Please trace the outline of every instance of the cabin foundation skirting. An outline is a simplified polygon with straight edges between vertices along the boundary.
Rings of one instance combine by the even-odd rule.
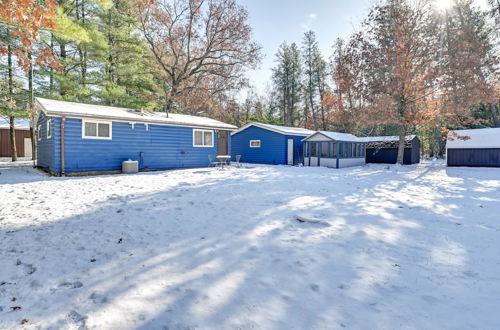
[[[88,176],[101,175],[118,174],[122,173],[122,170],[96,171],[75,172],[65,173],[57,173],[45,167],[37,166],[36,168],[39,170],[44,172],[52,176],[60,177],[64,176],[67,177]]]

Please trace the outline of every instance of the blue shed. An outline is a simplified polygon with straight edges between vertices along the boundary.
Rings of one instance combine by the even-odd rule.
[[[303,140],[304,148],[304,166],[320,166],[334,168],[340,168],[364,165],[365,163],[366,142],[364,142],[352,134],[324,131],[318,131]]]
[[[129,159],[139,161],[139,170],[151,170],[209,166],[209,155],[214,161],[218,154],[229,155],[231,149],[229,133],[237,127],[210,118],[168,113],[151,112],[122,108],[68,102],[36,98],[35,104],[40,113],[37,123],[37,166],[53,174],[117,173],[121,171],[122,162]]]
[[[295,165],[303,162],[303,156],[302,139],[315,132],[302,128],[281,126],[259,123],[249,123],[231,134],[232,146],[231,153],[233,160],[237,155],[241,155],[241,162],[267,164]]]
[[[450,132],[447,139],[446,149],[448,166],[462,166],[485,167],[500,167],[500,128],[485,128],[479,129],[458,130]]]
[[[397,161],[399,142],[399,136],[377,136],[373,137],[361,137],[360,140],[367,142],[366,157],[366,163],[380,163],[395,164]],[[405,145],[403,161],[404,165],[416,164],[420,162],[420,139],[415,135],[407,135],[405,138]]]

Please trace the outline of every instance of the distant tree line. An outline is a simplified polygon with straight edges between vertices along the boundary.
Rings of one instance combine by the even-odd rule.
[[[226,109],[235,108],[235,92],[246,85],[245,70],[255,68],[261,59],[260,46],[251,39],[251,29],[247,21],[248,12],[233,0],[1,0],[0,14],[0,114],[11,118],[12,139],[14,117],[28,117],[32,111],[32,95],[71,101],[159,111],[168,111],[206,115],[233,122],[233,116]]]
[[[257,120],[275,122],[287,125],[352,133],[358,135],[396,135],[402,137],[408,134],[418,134],[423,141],[424,154],[438,158],[444,154],[446,132],[451,129],[485,127],[500,127],[499,45],[499,32],[500,10],[498,2],[490,0],[490,10],[483,10],[475,6],[471,0],[459,0],[450,8],[445,11],[436,11],[432,1],[418,0],[383,0],[374,5],[358,30],[347,40],[338,39],[328,60],[321,54],[314,32],[305,32],[301,45],[282,43],[276,55],[276,65],[273,71],[272,88],[265,97],[251,93],[241,106],[249,116],[239,121]],[[400,139],[399,163],[403,161],[404,140]]]
[[[425,155],[437,156],[443,155],[446,130],[467,127],[500,127],[499,95],[500,7],[497,0],[489,0],[489,10],[474,7],[472,0],[458,0],[453,7],[441,12],[436,10],[431,0],[382,0],[374,4],[358,30],[345,40],[337,39],[330,54],[322,54],[314,31],[306,31],[300,44],[284,42],[278,49],[269,87],[262,95],[249,86],[244,73],[260,64],[261,48],[251,37],[247,11],[234,0],[0,0],[0,114],[10,118],[13,139],[13,118],[33,116],[32,95],[71,101],[153,110],[206,115],[238,125],[256,121],[365,135],[395,135],[418,134],[423,142]],[[238,96],[242,88],[249,91],[243,101]]]

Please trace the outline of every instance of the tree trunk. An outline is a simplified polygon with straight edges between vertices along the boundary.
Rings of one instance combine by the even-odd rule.
[[[51,66],[49,69],[49,94],[51,95],[53,94],[54,86],[54,70]],[[51,32],[50,43],[50,49],[53,53],[54,51],[54,38],[52,33]]]
[[[12,161],[17,161],[17,151],[15,135],[15,118],[11,116],[9,117],[10,123],[9,128],[10,132],[11,154]],[[10,44],[7,46],[8,50],[8,83],[9,97],[13,97],[13,78],[12,55],[12,49]]]
[[[406,140],[406,128],[403,124],[400,128],[399,139],[398,149],[397,160],[397,164],[402,165],[404,164],[404,152]]]
[[[32,153],[32,160],[36,160],[37,158],[36,140],[35,133],[34,123],[33,122],[31,126],[30,124],[31,143]],[[32,119],[31,121],[33,121]]]
[[[492,114],[493,119],[494,127],[500,128],[500,120],[498,117],[496,104],[490,103],[489,106],[490,110]]]
[[[313,95],[314,91],[312,81],[312,74],[313,73],[309,73],[309,87],[308,91],[309,101],[311,111],[313,118],[313,120],[314,130],[318,130],[317,118],[316,112],[314,106]],[[311,67],[310,69],[310,72],[312,71]]]
[[[61,41],[60,46],[60,56],[62,61],[61,61],[63,66],[66,66],[66,61],[67,55],[66,46],[63,41]],[[65,87],[63,86],[64,84],[59,83],[59,92],[60,96],[65,96],[67,93]],[[67,72],[65,67],[64,70],[63,74],[66,76]]]
[[[33,82],[33,74],[34,70],[33,65],[32,56],[33,55],[29,54],[30,66],[30,70],[28,74],[28,88],[30,95],[30,107],[33,107],[34,103]],[[33,112],[30,112],[30,128],[32,155],[32,160],[36,160],[36,150],[37,152],[36,145],[35,130],[34,128],[35,124],[33,116]]]
[[[13,117],[9,117],[10,121],[10,131],[11,151],[11,157],[13,162],[16,161],[17,161],[17,152],[15,134],[15,118]]]
[[[322,128],[325,132],[327,129],[327,128],[325,116],[325,108],[323,103],[324,99],[324,93],[320,91],[320,101],[321,105],[320,105],[322,121]]]

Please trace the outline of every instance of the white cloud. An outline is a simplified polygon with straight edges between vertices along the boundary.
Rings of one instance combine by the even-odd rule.
[[[308,18],[311,20],[315,20],[317,17],[318,16],[317,13],[310,13],[309,15],[308,13]]]

